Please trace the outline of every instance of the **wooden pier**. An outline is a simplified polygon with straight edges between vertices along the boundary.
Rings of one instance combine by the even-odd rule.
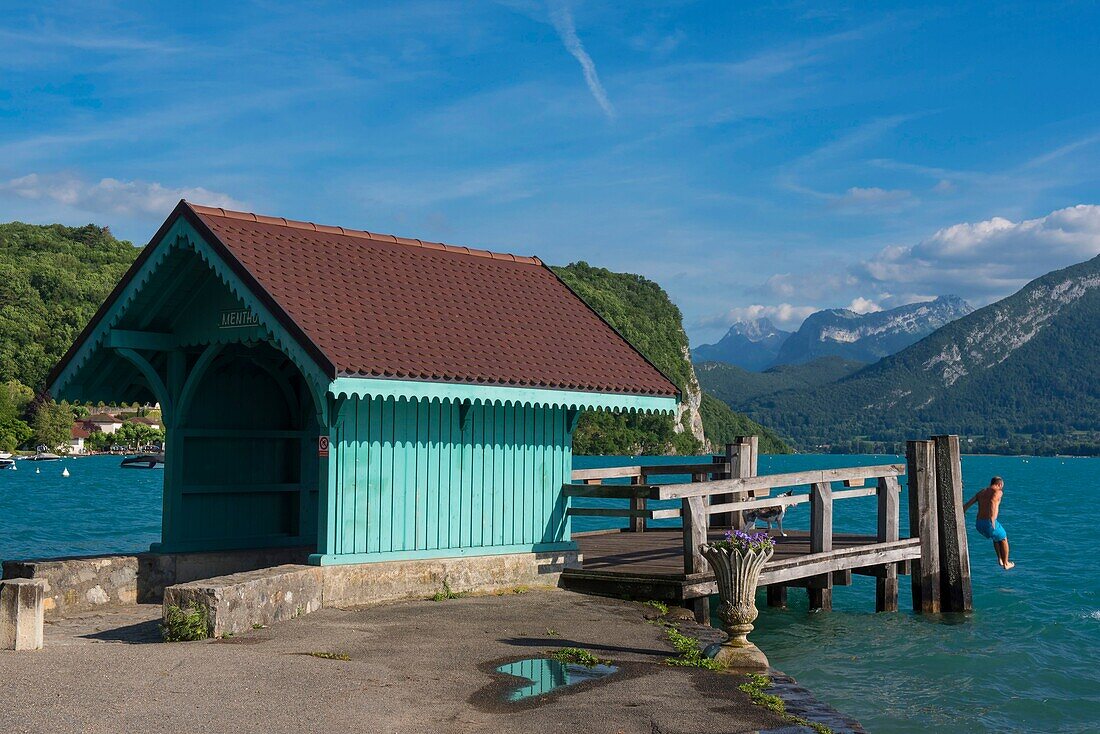
[[[563,491],[567,497],[594,497],[622,500],[624,507],[569,507],[570,516],[629,517],[628,528],[574,534],[583,555],[582,567],[563,572],[562,585],[578,591],[631,598],[659,600],[691,608],[701,622],[708,618],[707,598],[716,592],[715,580],[699,550],[701,543],[721,537],[727,528],[744,528],[743,511],[778,505],[810,504],[810,531],[789,531],[786,538],[773,531],[777,549],[760,577],[770,606],[785,606],[788,587],[806,588],[811,609],[830,610],[833,585],[849,585],[853,574],[876,577],[876,611],[898,610],[898,575],[912,575],[915,611],[969,611],[971,605],[969,563],[962,506],[961,468],[957,436],[940,436],[931,441],[910,441],[906,464],[838,468],[758,476],[756,437],[743,437],[709,462],[690,465],[630,466],[576,471]],[[833,533],[833,508],[836,501],[867,496],[877,497],[877,533],[871,536]],[[908,476],[910,537],[900,537],[901,477]],[[682,528],[649,528],[647,520],[681,518]],[[655,484],[656,477],[691,474],[690,483]],[[775,490],[808,486],[810,492],[783,498],[771,495]],[[680,500],[680,508],[648,508],[648,500]],[[630,484],[603,484],[610,479]]]

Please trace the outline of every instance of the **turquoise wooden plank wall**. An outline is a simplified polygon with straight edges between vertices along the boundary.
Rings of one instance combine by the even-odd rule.
[[[349,398],[335,441],[335,547],[328,551],[335,554],[403,553],[414,557],[417,551],[438,555],[439,550],[504,546],[530,546],[568,540],[565,507],[560,490],[572,463],[566,410],[516,405],[457,404],[452,401],[375,398]]]

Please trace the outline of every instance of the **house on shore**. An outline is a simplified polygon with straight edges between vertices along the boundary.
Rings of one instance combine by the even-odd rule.
[[[167,436],[161,541],[152,550],[166,553],[309,546],[311,563],[325,565],[479,555],[573,551],[562,485],[570,480],[572,431],[582,410],[672,412],[679,398],[677,388],[537,259],[205,207],[181,201],[49,377],[54,398],[93,403],[159,403]]]

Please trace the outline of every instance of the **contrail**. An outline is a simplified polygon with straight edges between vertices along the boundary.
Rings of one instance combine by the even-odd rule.
[[[577,34],[572,14],[564,2],[551,2],[550,13],[552,22],[566,48],[577,60],[581,65],[588,88],[608,119],[614,119],[616,113],[599,79],[594,62],[584,48]]]

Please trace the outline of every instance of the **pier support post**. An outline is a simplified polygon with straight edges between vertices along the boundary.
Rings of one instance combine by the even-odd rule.
[[[935,448],[932,441],[907,441],[907,460],[908,497],[910,537],[920,537],[921,558],[912,560],[912,602],[914,611],[926,613],[936,613],[940,612],[939,552],[937,508],[935,493],[935,479],[936,469]]]
[[[758,463],[757,456],[759,441],[758,436],[737,436],[734,443],[726,443],[724,461],[730,468],[729,473],[723,473],[722,478],[744,478],[756,476]],[[744,529],[745,521],[741,511],[714,514],[711,518],[712,527]],[[748,499],[747,493],[738,492],[713,496],[712,504],[723,504]]]
[[[832,486],[830,482],[814,483],[811,489],[810,511],[811,515],[810,553],[824,553],[832,550],[833,522],[833,509]],[[832,574],[823,574],[811,579],[807,590],[810,610],[830,611],[832,607]]]
[[[878,526],[877,539],[879,543],[899,540],[900,485],[895,477],[883,477],[878,480],[877,496],[878,504]],[[898,611],[898,583],[897,564],[892,563],[885,566],[883,575],[876,577],[876,612]]]
[[[647,522],[645,517],[640,515],[635,515],[630,518],[628,528],[629,531],[642,533],[646,531]],[[647,498],[635,495],[629,501],[631,511],[643,511],[647,509]],[[632,486],[637,486],[643,483],[644,477],[640,476],[634,476],[629,479]]]
[[[771,608],[787,608],[787,587],[781,584],[773,584],[766,587],[767,606]]]
[[[689,576],[706,572],[707,565],[701,550],[701,545],[707,542],[707,515],[703,496],[682,498],[681,514],[683,526],[683,541],[684,573]],[[709,623],[709,598],[705,597],[684,600],[684,605],[693,611],[697,622],[704,624]],[[693,481],[705,481],[706,475],[693,475]]]
[[[34,579],[17,578],[0,580],[0,650],[41,650],[43,645],[45,579]]]
[[[943,612],[968,612],[972,610],[972,592],[962,484],[961,453],[958,435],[940,435],[933,437],[936,462],[936,500],[938,519],[938,537],[941,595],[941,607]]]

